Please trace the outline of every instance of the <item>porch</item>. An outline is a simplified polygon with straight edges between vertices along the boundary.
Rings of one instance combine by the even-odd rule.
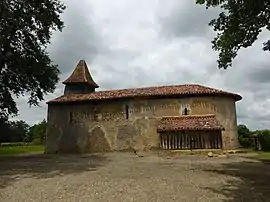
[[[158,125],[158,130],[160,141],[160,148],[168,150],[181,150],[204,149],[222,149],[222,140],[221,131],[225,129],[223,127],[219,122],[214,115],[184,115],[186,116],[168,117],[163,117]]]

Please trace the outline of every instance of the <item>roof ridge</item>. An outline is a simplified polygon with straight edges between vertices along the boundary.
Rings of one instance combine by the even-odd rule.
[[[163,88],[178,87],[191,86],[196,87],[194,86],[210,89],[208,90],[213,90],[221,92],[223,92],[233,94],[225,90],[221,90],[214,87],[207,86],[199,84],[179,84],[177,85],[160,85],[154,86],[142,87],[134,88],[136,87],[132,88],[133,87],[129,88],[126,88],[106,90],[96,91],[99,92],[114,91],[131,90],[139,90],[144,89],[159,88]]]
[[[236,93],[232,93],[201,85],[197,84],[184,84],[180,85],[156,86],[145,87],[139,88],[131,88],[121,89],[107,90],[97,91],[93,93],[85,94],[81,95],[77,94],[76,96],[68,95],[62,98],[56,98],[48,103],[59,102],[73,102],[80,101],[101,100],[121,99],[128,98],[132,98],[145,97],[143,98],[152,97],[163,97],[165,96],[172,97],[195,96],[219,96],[232,97],[236,101],[242,100],[242,97]]]

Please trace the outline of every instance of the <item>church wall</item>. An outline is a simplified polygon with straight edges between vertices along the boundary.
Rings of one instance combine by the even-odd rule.
[[[235,105],[233,98],[211,97],[193,97],[194,98],[146,99],[139,99],[141,98],[126,100],[104,101],[93,103],[68,104],[62,105],[49,105],[48,110],[48,123],[46,153],[65,152],[93,152],[121,150],[128,150],[132,148],[139,150],[144,150],[159,148],[159,136],[156,130],[159,119],[163,116],[177,116],[182,114],[185,107],[189,110],[189,114],[215,114],[218,119],[225,128],[222,133],[223,145],[226,150],[238,147],[237,134],[237,129]]]

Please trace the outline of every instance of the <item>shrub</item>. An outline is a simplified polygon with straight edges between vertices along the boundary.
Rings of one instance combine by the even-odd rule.
[[[240,137],[238,138],[239,142],[239,143],[242,147],[247,148],[251,147],[252,146],[252,142],[251,138],[247,137]]]
[[[262,130],[264,131],[260,131],[258,135],[258,139],[261,145],[262,150],[265,151],[270,151],[270,131],[268,130]]]
[[[21,142],[7,142],[5,143],[1,143],[0,146],[3,147],[9,147],[24,146],[29,145],[29,143]]]
[[[43,143],[41,139],[39,138],[35,138],[32,142],[31,144],[34,145],[42,145]]]
[[[242,125],[238,125],[238,136],[239,144],[243,147],[248,148],[252,146],[251,131],[246,127],[248,126]]]

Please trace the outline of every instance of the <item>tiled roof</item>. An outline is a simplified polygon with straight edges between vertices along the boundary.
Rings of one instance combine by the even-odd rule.
[[[220,122],[216,119],[214,115],[182,115],[184,116],[167,117],[163,117],[159,123],[158,124],[157,131],[160,132],[171,131],[192,130],[222,130],[224,129]]]
[[[94,81],[90,73],[86,63],[84,60],[80,60],[73,72],[68,79],[67,79],[62,83],[64,84],[81,83],[86,83],[96,88],[100,87],[94,82]]]
[[[117,90],[99,91],[87,94],[76,94],[64,95],[57,98],[48,102],[49,103],[57,103],[78,102],[85,101],[104,100],[108,100],[128,98],[145,97],[143,98],[166,97],[172,97],[195,96],[201,95],[210,96],[222,96],[233,97],[237,101],[243,99],[240,95],[219,90],[207,87],[200,85],[190,84],[188,85],[181,85],[167,86],[151,87],[143,88],[125,89]]]

